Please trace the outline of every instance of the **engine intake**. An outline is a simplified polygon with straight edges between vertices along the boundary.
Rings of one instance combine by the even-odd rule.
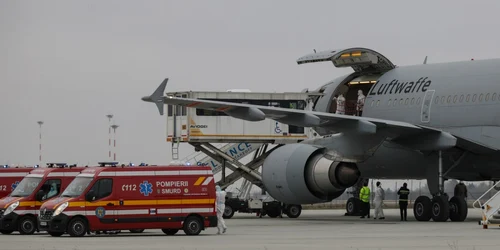
[[[285,203],[292,204],[309,204],[329,201],[340,196],[347,188],[356,184],[360,176],[360,173],[355,163],[342,161],[342,157],[338,157],[337,153],[327,151],[324,148],[306,144],[290,144],[281,147],[272,152],[266,159],[263,164],[262,173],[263,183],[269,194],[276,199]]]

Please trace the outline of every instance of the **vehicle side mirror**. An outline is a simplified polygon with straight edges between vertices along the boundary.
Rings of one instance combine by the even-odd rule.
[[[38,201],[42,201],[43,197],[44,197],[45,193],[43,190],[39,190],[36,194],[35,199]]]
[[[92,190],[91,190],[86,194],[85,199],[86,201],[90,201],[89,202],[94,200],[95,198],[95,192]]]

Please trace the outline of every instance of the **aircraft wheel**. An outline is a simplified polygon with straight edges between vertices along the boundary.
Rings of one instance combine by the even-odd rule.
[[[289,218],[296,218],[300,216],[302,208],[301,205],[291,205],[287,207],[287,209],[286,213]]]
[[[467,219],[468,209],[466,200],[460,197],[455,196],[450,199],[449,203],[450,209],[449,217],[451,221],[458,221],[460,222],[465,221],[466,217]]]
[[[432,215],[431,211],[432,205],[431,199],[429,197],[425,196],[419,196],[415,201],[413,210],[414,216],[417,221],[428,221],[431,219]]]
[[[356,215],[359,211],[359,200],[353,197],[352,197],[348,199],[346,205],[346,211],[347,215],[351,216]]]
[[[433,221],[440,222],[444,222],[448,220],[449,219],[450,211],[450,205],[448,201],[447,196],[441,195],[442,196],[437,196],[433,197],[432,202],[432,217]]]
[[[33,217],[29,216],[25,216],[20,220],[18,229],[20,234],[23,235],[33,235],[36,230],[36,219]]]
[[[14,231],[10,230],[0,230],[0,233],[6,235],[10,234]]]
[[[229,205],[226,205],[224,210],[223,217],[224,219],[228,219],[233,217],[234,213],[234,209]]]

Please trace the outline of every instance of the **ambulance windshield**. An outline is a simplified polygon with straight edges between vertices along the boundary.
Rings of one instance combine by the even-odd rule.
[[[61,196],[64,197],[77,197],[81,195],[82,193],[93,179],[92,177],[76,177],[68,186],[62,194]]]
[[[36,177],[25,177],[17,186],[11,194],[10,196],[13,197],[26,197],[32,194],[35,189],[39,184],[42,180],[42,178]]]

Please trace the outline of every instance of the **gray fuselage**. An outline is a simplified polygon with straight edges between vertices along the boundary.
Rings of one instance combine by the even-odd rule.
[[[417,125],[439,129],[481,145],[497,150],[500,146],[500,59],[429,64],[398,67],[382,74],[367,93],[362,116],[411,123]],[[436,153],[422,152],[401,147],[386,140],[370,157],[359,165],[363,177],[372,178],[402,178],[421,179],[426,178],[429,167],[435,167],[438,163]],[[483,154],[467,153],[445,177],[467,180],[500,180],[500,157],[497,153]],[[315,111],[330,112],[333,96],[346,90],[347,83],[360,73],[340,77],[323,86],[325,95],[316,102]],[[443,164],[447,170],[466,151],[459,148],[444,152]],[[321,135],[330,133],[324,128],[315,128]]]

